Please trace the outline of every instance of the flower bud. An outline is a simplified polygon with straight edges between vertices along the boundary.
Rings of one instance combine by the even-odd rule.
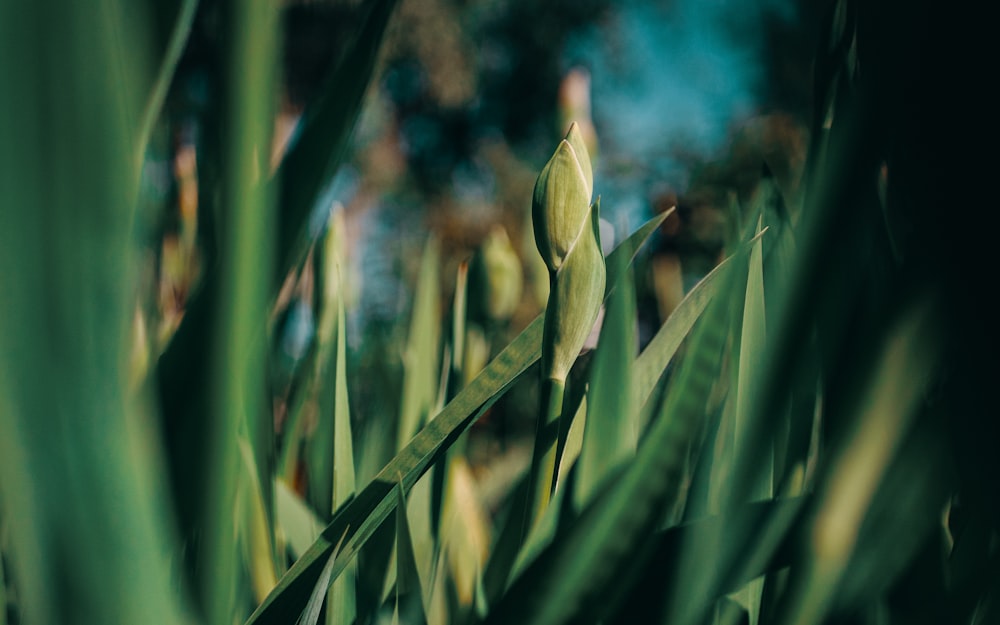
[[[537,179],[533,194],[532,215],[536,244],[550,272],[558,271],[584,230],[590,215],[590,200],[593,190],[593,174],[590,159],[578,126],[574,123]]]
[[[544,371],[550,377],[564,382],[570,369],[583,347],[593,327],[601,309],[606,283],[606,269],[600,241],[599,218],[599,198],[591,209],[589,222],[560,270],[552,275],[552,289],[546,311],[542,355]]]

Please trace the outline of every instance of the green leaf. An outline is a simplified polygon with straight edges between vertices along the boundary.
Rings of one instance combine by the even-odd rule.
[[[621,391],[631,387],[631,370],[636,354],[636,330],[635,291],[632,276],[619,267],[625,275],[610,296],[591,372],[587,402],[587,414],[573,494],[573,506],[579,511],[591,500],[614,469],[634,456],[638,439],[637,411],[633,409],[631,393]]]
[[[298,625],[316,625],[320,615],[324,599],[327,594],[327,590],[330,586],[335,561],[347,532],[345,532],[334,548],[325,565],[301,614],[299,619],[296,621]]]
[[[751,580],[763,574],[780,570],[793,564],[799,549],[809,538],[808,512],[812,501],[811,495],[793,498],[741,504],[722,514],[704,517],[655,533],[647,547],[651,553],[644,567],[638,568],[630,573],[634,583],[624,596],[617,603],[616,614],[610,622],[616,625],[640,622],[671,622],[666,616],[669,598],[663,590],[678,587],[686,572],[676,565],[684,554],[696,550],[707,542],[719,540],[731,527],[758,527],[770,522],[785,529],[777,537],[777,541],[766,557],[749,561],[747,566],[736,574],[728,576],[708,595],[696,598],[700,602],[711,605],[715,598],[737,590]],[[682,601],[692,601],[694,597],[675,594]]]
[[[411,593],[418,597],[423,597],[422,586],[414,551],[406,510],[406,498],[403,486],[401,482],[395,490],[397,498],[396,505],[396,577],[395,590],[397,601],[402,597]]]
[[[305,602],[310,588],[321,574],[324,561],[332,551],[332,537],[347,533],[344,551],[337,557],[333,576],[337,575],[378,527],[397,506],[391,491],[400,482],[404,489],[411,488],[430,466],[444,454],[457,437],[506,392],[518,377],[540,357],[542,318],[538,317],[432,420],[401,451],[351,502],[341,508],[319,538],[282,578],[264,603],[259,606],[247,621],[247,625],[276,624],[284,622],[296,606]],[[646,223],[615,250],[609,258],[613,260],[620,254],[632,258],[639,247],[662,221],[662,215]],[[609,284],[613,286],[618,276],[617,272],[609,272]]]
[[[431,237],[425,246],[420,265],[407,344],[403,354],[404,376],[397,441],[397,450],[403,449],[429,417],[437,397],[439,363],[440,329],[440,281],[439,274],[440,254],[438,241]]]
[[[267,0],[261,0],[255,5],[228,6],[223,22],[227,29],[229,70],[234,78],[223,95],[224,125],[221,135],[228,138],[223,150],[223,182],[221,190],[222,221],[227,227],[219,231],[218,286],[219,304],[213,321],[209,404],[213,418],[208,425],[208,464],[205,477],[207,501],[200,523],[205,539],[199,546],[197,571],[200,602],[209,622],[231,622],[239,612],[233,516],[235,474],[238,464],[237,434],[245,431],[254,452],[257,469],[269,477],[272,473],[266,463],[272,446],[273,424],[260,380],[266,379],[266,334],[270,285],[259,278],[272,268],[272,244],[273,204],[258,179],[266,169],[259,154],[270,144],[273,125],[273,102],[258,95],[271,92],[276,80],[277,8]],[[269,488],[271,480],[259,480]]]
[[[759,387],[758,376],[764,365],[766,327],[765,314],[762,243],[758,237],[751,245],[749,260],[749,270],[743,312],[736,390],[736,405],[734,442],[736,446],[742,445],[753,405],[760,400],[755,393]],[[748,494],[751,501],[770,499],[773,495],[773,476],[774,466],[773,449],[771,445],[765,445],[760,454],[760,462],[765,465],[760,474],[760,479]],[[759,624],[764,579],[751,581],[746,590],[749,625]],[[762,215],[757,224],[757,235],[761,233]],[[740,500],[748,499],[743,492],[735,495]]]
[[[334,435],[333,439],[332,514],[355,493],[355,475],[346,372],[346,343],[345,318],[343,298],[339,297],[337,301],[337,336],[336,341],[335,394],[333,410]],[[352,622],[356,615],[356,565],[352,564],[347,571],[336,580],[330,589],[328,600],[327,621],[329,625]]]
[[[8,621],[7,614],[8,610],[6,582],[4,573],[3,554],[4,553],[0,552],[0,625],[7,625]],[[3,525],[2,518],[0,518],[0,546],[2,546]]]
[[[240,471],[237,477],[237,511],[241,524],[238,530],[255,598],[259,601],[264,598],[277,581],[278,574],[273,540],[274,534],[265,501],[252,449],[245,437],[240,437],[238,441],[240,460]]]
[[[176,68],[188,41],[199,0],[180,0],[180,4],[155,77],[148,95],[140,123],[136,147],[137,163],[141,161],[166,98],[175,73]]]
[[[445,403],[450,400],[465,382],[473,376],[466,376],[466,340],[468,327],[467,320],[469,281],[469,262],[463,261],[459,266],[457,271],[452,311],[451,359],[450,368],[449,393]]]
[[[274,483],[277,522],[283,534],[294,557],[298,557],[310,547],[323,530],[323,526],[315,514],[309,507],[296,493],[292,491],[282,479],[276,479]]]
[[[849,429],[833,451],[826,472],[817,490],[817,509],[812,529],[811,554],[792,593],[787,616],[797,622],[820,622],[838,600],[840,588],[855,589],[885,579],[890,568],[900,566],[894,558],[873,557],[864,554],[857,560],[852,559],[862,546],[866,519],[880,508],[875,504],[878,488],[891,470],[900,450],[912,453],[913,447],[903,445],[923,400],[927,384],[936,365],[940,350],[933,309],[926,300],[905,308],[885,334],[875,363],[865,381],[863,391],[848,398]],[[921,524],[913,517],[905,522],[915,524],[909,531],[901,531],[896,511],[883,507],[881,513],[891,521],[875,525],[882,533],[876,543],[897,542]],[[909,462],[928,464],[926,454],[919,454]],[[932,518],[940,511],[944,496],[930,505],[937,509]],[[907,545],[910,552],[924,541],[918,538]],[[909,488],[913,464],[903,479]],[[853,583],[855,575],[861,577],[858,587]]]
[[[582,450],[587,417],[587,397],[583,393],[577,406],[575,414],[570,422],[566,436],[565,443],[558,460],[559,464],[557,476],[557,491],[568,480],[570,473]],[[572,401],[568,401],[568,405],[572,406]]]
[[[135,236],[135,211],[140,173],[135,153],[141,86],[147,83],[145,41],[150,26],[131,1],[110,0],[99,5],[4,2],[0,4],[0,183],[3,195],[0,226],[0,494],[8,536],[4,554],[17,590],[17,607],[32,623],[190,623],[170,555],[179,549],[172,538],[153,413],[144,397],[128,385],[130,350],[141,261]]]
[[[641,406],[647,402],[663,373],[705,309],[726,282],[724,276],[731,270],[736,253],[722,262],[703,278],[684,298],[636,360],[633,369],[633,406]]]

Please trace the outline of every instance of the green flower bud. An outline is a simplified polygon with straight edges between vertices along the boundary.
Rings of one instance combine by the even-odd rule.
[[[537,179],[533,194],[532,215],[536,245],[550,272],[558,271],[563,264],[585,228],[590,211],[590,200],[593,190],[593,174],[590,159],[578,126],[574,123]]]
[[[600,241],[599,222],[599,198],[590,209],[590,227],[585,227],[575,246],[558,272],[553,273],[551,291],[545,317],[542,359],[544,370],[550,378],[564,382],[573,363],[582,349],[598,317],[603,300],[606,283],[606,269]]]
[[[521,300],[523,278],[521,264],[504,228],[496,224],[474,256],[470,265],[470,301],[473,317],[479,320],[506,321],[511,317]]]

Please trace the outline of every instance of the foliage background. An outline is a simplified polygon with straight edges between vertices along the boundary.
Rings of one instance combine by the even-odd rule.
[[[0,9],[0,623],[187,622],[566,621],[660,619],[666,622],[992,622],[996,615],[996,422],[990,400],[997,340],[990,299],[993,274],[990,158],[971,158],[968,140],[989,149],[990,103],[983,90],[994,46],[974,3],[816,3],[488,2],[107,2],[92,8],[14,0]],[[539,441],[539,375],[532,363],[549,279],[538,265],[528,223],[532,181],[571,119],[585,131],[601,199],[604,245],[625,240],[609,270],[608,335],[627,345],[632,305],[640,357],[589,344],[571,376],[559,446],[569,450],[575,401],[611,406],[644,435],[604,441],[626,458],[613,485],[582,501],[600,411],[589,413],[575,472],[569,465],[545,523],[518,536],[518,484]],[[525,286],[503,319],[475,312],[494,291],[482,277],[507,271]],[[642,410],[598,389],[646,382],[653,397]],[[665,215],[628,274],[624,260],[649,231],[624,239],[653,215]],[[473,257],[490,239],[509,255],[480,275]],[[476,371],[507,344],[509,350],[473,382]]]

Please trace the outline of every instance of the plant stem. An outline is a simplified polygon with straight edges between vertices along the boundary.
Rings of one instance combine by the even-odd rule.
[[[554,486],[557,424],[560,418],[566,381],[547,376],[543,381],[540,399],[540,409],[530,476],[530,506],[528,510],[530,522],[525,529],[529,529],[537,524],[548,505]]]

